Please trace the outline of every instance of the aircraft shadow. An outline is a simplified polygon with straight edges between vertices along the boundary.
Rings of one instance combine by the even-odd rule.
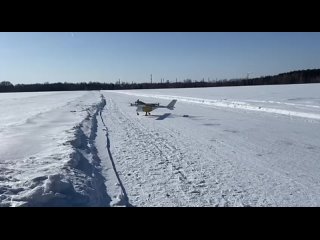
[[[163,120],[171,115],[171,113],[166,113],[162,115],[151,115],[147,117],[158,117],[154,120]]]
[[[171,115],[171,113],[166,113],[162,115],[157,118],[156,120],[163,120]]]

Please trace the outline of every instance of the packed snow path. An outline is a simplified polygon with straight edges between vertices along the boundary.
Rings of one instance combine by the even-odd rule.
[[[194,89],[177,89],[122,91],[104,91],[53,93],[20,93],[0,95],[0,135],[1,139],[0,152],[0,206],[206,206],[320,206],[320,117],[320,84],[271,86]],[[136,115],[135,107],[129,105],[138,99],[146,101],[167,104],[173,98],[178,99],[175,110],[157,109],[148,116]]]
[[[131,203],[136,206],[320,206],[320,192],[320,144],[319,133],[320,99],[315,91],[309,91],[319,85],[299,86],[272,86],[254,87],[253,92],[262,88],[267,90],[264,96],[265,100],[252,100],[252,96],[243,95],[237,99],[212,99],[208,93],[214,91],[224,91],[229,89],[208,89],[117,91],[103,92],[107,100],[105,120],[110,130],[110,137],[113,143],[111,147],[116,164]],[[128,105],[138,98],[150,102],[160,102],[164,104],[174,98],[178,99],[177,108],[173,111],[159,109],[154,111],[151,116],[135,116],[135,108]],[[287,101],[275,101],[271,93],[286,88],[290,90],[283,90],[288,93],[280,96]],[[300,92],[289,89],[309,88]],[[239,90],[241,95],[241,88],[228,88],[234,91]],[[242,101],[240,106],[233,103]],[[250,87],[244,90],[251,91]],[[299,97],[304,94],[308,97]]]

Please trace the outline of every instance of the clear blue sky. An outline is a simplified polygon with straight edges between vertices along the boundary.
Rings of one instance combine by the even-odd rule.
[[[10,33],[0,32],[0,81],[9,81],[13,83],[72,82],[89,81],[114,82],[118,79],[127,82],[145,82],[150,80],[150,74],[153,74],[153,80],[160,83],[160,77],[172,81],[176,79],[182,80],[188,78],[195,80],[206,79],[226,79],[244,77],[250,72],[250,77],[257,77],[265,75],[271,75],[296,70],[320,68],[320,33],[206,33],[184,33],[180,32],[174,33],[96,33],[76,32],[32,33]]]

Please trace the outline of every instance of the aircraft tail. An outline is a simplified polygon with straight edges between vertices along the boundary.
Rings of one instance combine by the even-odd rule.
[[[174,108],[174,106],[177,101],[178,100],[173,100],[168,104],[167,108],[171,110],[175,109]]]

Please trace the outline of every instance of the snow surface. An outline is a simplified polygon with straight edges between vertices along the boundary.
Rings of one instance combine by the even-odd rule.
[[[92,165],[94,161],[94,150],[90,143],[92,130],[94,126],[94,119],[101,103],[99,96],[96,92],[59,92],[57,93],[28,93],[0,94],[0,112],[1,116],[0,135],[1,142],[0,147],[0,205],[5,206],[96,206],[107,205],[107,196],[105,192],[105,187],[101,188],[100,184],[104,185],[102,177],[94,176],[95,172]]]
[[[0,94],[0,206],[320,206],[320,84],[290,85],[148,90],[69,92],[28,93]],[[136,115],[136,108],[129,105],[138,99],[143,101],[160,103],[166,106],[173,98],[178,100],[175,110],[157,109],[148,116]]]

